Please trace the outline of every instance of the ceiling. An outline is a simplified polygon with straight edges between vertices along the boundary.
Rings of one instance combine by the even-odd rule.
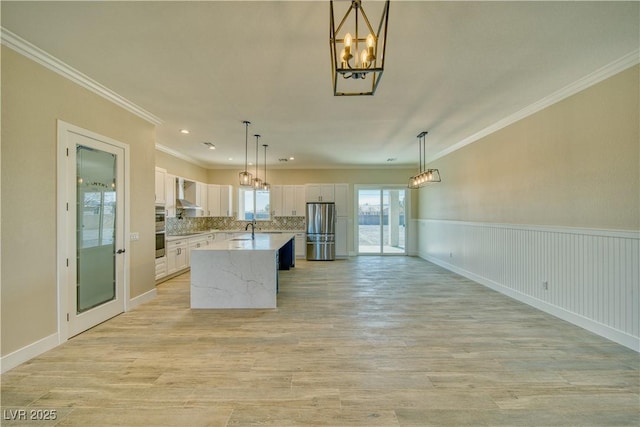
[[[268,144],[268,168],[335,168],[418,167],[418,132],[429,131],[426,141],[427,159],[435,159],[509,116],[634,51],[639,47],[639,2],[461,2],[391,1],[385,71],[375,96],[333,97],[329,47],[329,1],[89,2],[17,2],[1,1],[2,26],[159,118],[156,142],[168,151],[175,152],[208,168],[241,168],[245,159],[245,130],[242,120],[249,120],[249,162],[255,158],[255,133],[261,134],[260,145]],[[379,8],[380,2],[363,1],[364,7]],[[202,143],[206,141],[216,145],[216,150],[208,150]],[[336,8],[344,8],[349,2],[337,1]],[[191,130],[188,135],[179,134],[180,129]],[[262,146],[259,163],[264,165]]]

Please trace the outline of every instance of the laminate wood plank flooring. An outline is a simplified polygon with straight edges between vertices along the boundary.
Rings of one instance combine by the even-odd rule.
[[[114,426],[512,426],[640,426],[640,354],[511,299],[421,259],[412,257],[362,257],[330,262],[296,261],[296,268],[281,273],[277,310],[193,310],[189,309],[189,273],[160,284],[156,299],[106,322],[1,376],[2,425]],[[15,409],[55,409],[56,421],[6,420]]]

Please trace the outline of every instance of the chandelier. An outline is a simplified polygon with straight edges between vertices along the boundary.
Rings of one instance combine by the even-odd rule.
[[[408,188],[415,189],[422,187],[429,183],[436,182],[441,182],[440,174],[438,169],[424,169],[426,166],[426,139],[427,131],[423,131],[417,136],[419,140],[420,162],[419,173],[409,178]]]
[[[242,124],[245,124],[245,166],[244,171],[239,173],[240,186],[247,187],[252,185],[252,174],[248,172],[247,167],[247,161],[248,139],[248,127],[250,122],[245,120]]]
[[[389,0],[384,1],[379,22],[374,29],[371,24],[362,4],[361,0],[353,0],[341,21],[336,25],[334,13],[334,2],[330,0],[330,42],[332,66],[333,91],[335,96],[373,95],[377,88],[384,69],[384,65],[389,5]],[[379,2],[371,2],[370,4],[383,4]],[[360,27],[364,25],[364,32]]]

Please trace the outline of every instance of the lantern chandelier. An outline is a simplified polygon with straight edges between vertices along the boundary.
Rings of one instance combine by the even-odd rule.
[[[334,14],[334,2],[330,0],[330,42],[332,66],[333,91],[335,96],[374,95],[377,88],[384,69],[384,65],[389,7],[389,0],[384,1],[380,20],[376,28],[372,27],[362,4],[361,0],[352,0],[350,6],[342,19],[337,26]],[[371,4],[380,4],[378,1]],[[363,32],[361,26],[365,27]]]
[[[441,182],[440,175],[438,169],[424,169],[426,166],[426,139],[427,131],[423,131],[417,136],[419,140],[420,164],[419,173],[409,178],[408,188],[415,189],[422,187],[429,183],[436,182]]]
[[[244,171],[239,173],[239,178],[240,186],[247,187],[253,185],[253,179],[252,174],[248,172],[247,168],[248,142],[248,127],[250,122],[245,120],[242,124],[245,124],[245,166]]]

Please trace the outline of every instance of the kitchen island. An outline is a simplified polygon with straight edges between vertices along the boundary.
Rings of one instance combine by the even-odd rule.
[[[290,269],[295,259],[295,234],[287,233],[255,233],[255,239],[248,233],[231,239],[213,243],[205,248],[194,249],[191,253],[191,308],[195,309],[218,308],[276,308],[276,299],[278,288],[278,269]]]

